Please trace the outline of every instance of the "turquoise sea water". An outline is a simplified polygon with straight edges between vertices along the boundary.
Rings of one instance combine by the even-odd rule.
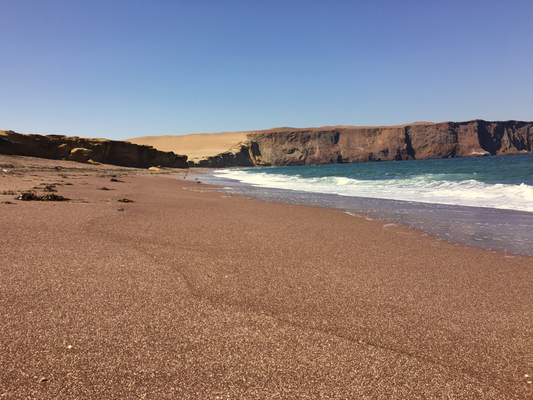
[[[247,195],[259,199],[342,209],[412,226],[457,243],[479,246],[502,251],[533,255],[533,239],[529,238],[533,229],[533,154],[487,157],[324,165],[308,166],[229,169],[215,171],[203,181],[223,185],[226,191]]]

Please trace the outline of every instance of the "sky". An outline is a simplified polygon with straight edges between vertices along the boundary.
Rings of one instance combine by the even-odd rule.
[[[404,124],[418,121],[533,120],[533,1],[529,0],[395,0],[282,0],[257,1],[245,0],[0,0],[0,129],[26,133],[53,134],[121,140],[135,137],[268,129],[276,127],[314,127],[338,125],[371,126]]]

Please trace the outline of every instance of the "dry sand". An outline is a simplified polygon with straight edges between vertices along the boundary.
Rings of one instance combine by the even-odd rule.
[[[0,398],[125,399],[227,399],[321,399],[533,399],[533,258],[453,245],[407,228],[388,226],[385,222],[355,217],[340,211],[262,202],[219,193],[182,171],[149,171],[24,158],[0,156],[0,166],[11,172],[0,172],[0,191],[29,189],[42,183],[57,184],[58,194],[72,199],[67,202],[27,202],[14,200],[14,194],[0,196],[0,209]],[[117,199],[132,199],[131,203],[117,203]]]
[[[177,154],[185,154],[191,158],[213,156],[227,151],[234,146],[242,141],[246,140],[246,135],[250,132],[227,132],[223,133],[201,134],[196,134],[177,136],[153,136],[139,137],[126,140],[136,144],[153,146],[156,149],[164,151],[172,151]]]

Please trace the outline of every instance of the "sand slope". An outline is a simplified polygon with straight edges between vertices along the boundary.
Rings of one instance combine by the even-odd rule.
[[[226,132],[222,133],[200,134],[195,134],[176,136],[169,135],[161,136],[148,136],[129,139],[127,141],[137,144],[148,145],[163,151],[171,151],[181,154],[185,154],[190,157],[200,157],[213,156],[227,151],[232,147],[242,141],[246,140],[246,135],[250,132]]]

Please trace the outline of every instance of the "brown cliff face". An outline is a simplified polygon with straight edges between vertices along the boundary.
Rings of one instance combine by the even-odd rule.
[[[251,132],[241,132],[231,148],[216,155],[211,155],[189,162],[189,166],[219,168],[237,166],[277,166],[300,165],[443,158],[514,154],[531,152],[533,145],[533,122],[508,121],[502,122],[489,122],[481,120],[463,122],[417,123],[407,125],[386,127],[354,127],[344,126],[302,129],[282,128]],[[159,151],[150,146],[133,144],[128,142],[99,139],[88,139],[55,135],[24,135],[9,131],[0,131],[0,153],[24,155],[56,159],[66,159],[83,162],[93,161],[123,166],[144,167],[155,165],[182,168],[187,168],[187,156],[179,156],[169,151]],[[207,134],[196,140],[196,148],[212,138]]]
[[[248,135],[248,143],[254,146],[248,146],[251,162],[255,165],[271,165],[276,166],[345,163],[418,159],[425,159],[513,154],[531,152],[533,141],[533,123],[516,121],[492,122],[476,120],[466,122],[422,123],[402,126],[366,128],[350,127],[340,127],[309,129],[285,129],[254,132]]]
[[[172,152],[159,151],[150,146],[133,144],[128,142],[102,139],[94,139],[74,137],[68,137],[60,135],[47,135],[21,134],[11,131],[0,131],[0,153],[2,154],[38,157],[52,159],[61,159],[82,162],[97,162],[128,167],[142,167],[159,166],[177,168],[188,168],[187,156],[177,155]]]

